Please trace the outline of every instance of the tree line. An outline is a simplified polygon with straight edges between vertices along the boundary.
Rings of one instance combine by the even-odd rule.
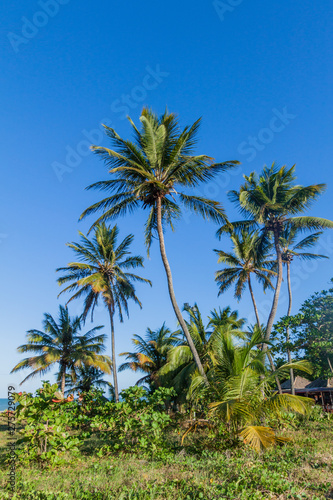
[[[180,397],[192,396],[198,400],[208,398],[213,406],[229,414],[233,411],[239,416],[244,413],[246,395],[252,394],[250,410],[247,402],[247,411],[256,415],[258,420],[268,404],[276,404],[275,392],[269,399],[262,397],[266,391],[289,372],[293,386],[294,369],[309,370],[309,366],[301,360],[315,342],[301,341],[296,345],[291,342],[296,330],[308,331],[305,326],[306,310],[297,318],[291,316],[292,294],[290,272],[294,259],[318,259],[327,257],[309,251],[325,229],[333,227],[332,220],[304,214],[325,190],[325,184],[302,185],[296,184],[295,166],[265,166],[261,172],[244,175],[244,181],[238,190],[229,191],[228,196],[240,212],[240,220],[230,222],[221,202],[191,194],[191,189],[238,165],[238,161],[215,162],[209,155],[195,155],[200,121],[182,129],[175,114],[166,112],[160,116],[146,108],[141,112],[139,129],[130,118],[134,140],[122,139],[113,128],[104,126],[111,147],[91,146],[93,150],[107,166],[110,178],[91,184],[87,189],[102,191],[105,197],[86,209],[79,219],[97,216],[87,235],[80,232],[80,242],[68,244],[77,260],[57,269],[59,285],[65,285],[60,293],[71,294],[65,306],[61,306],[58,323],[50,314],[45,314],[44,331],[28,330],[27,343],[18,347],[19,353],[32,352],[36,354],[18,363],[12,371],[28,368],[33,370],[25,379],[46,372],[55,363],[59,364],[58,381],[61,391],[65,393],[66,379],[77,387],[86,379],[102,382],[100,374],[112,372],[115,402],[119,401],[117,374],[114,317],[117,312],[121,322],[128,313],[130,299],[142,307],[135,288],[137,283],[153,284],[134,272],[143,267],[144,257],[132,254],[133,234],[118,242],[119,228],[111,222],[140,210],[147,212],[144,233],[148,256],[152,241],[157,238],[171,302],[181,330],[171,333],[164,324],[158,331],[147,330],[146,339],[136,334],[133,339],[135,352],[122,353],[128,359],[120,366],[119,371],[129,368],[146,373],[139,383],[148,383],[151,389],[162,384],[172,384]],[[218,225],[217,237],[223,242],[229,239],[233,247],[231,252],[215,248],[218,261],[222,266],[215,275],[219,295],[234,286],[238,301],[248,287],[257,323],[246,332],[243,327],[245,321],[228,308],[213,311],[205,326],[198,307],[185,304],[183,312],[176,298],[171,268],[167,257],[165,235],[167,228],[174,229],[174,223],[180,219],[184,208]],[[80,331],[89,314],[92,321],[94,310],[101,301],[109,312],[111,337],[111,358],[104,354],[105,336],[99,333],[100,325],[81,336]],[[252,286],[253,278],[262,285],[263,291],[272,290],[273,297],[267,323],[262,324]],[[274,327],[284,271],[287,275],[289,302],[286,317]],[[83,299],[82,316],[71,319],[68,312],[67,304],[75,299]],[[287,351],[287,364],[278,359],[277,367],[273,359],[274,350]],[[289,404],[300,407],[301,402],[289,399]],[[238,393],[238,406],[229,404]],[[298,351],[297,360],[292,361],[292,353]],[[332,364],[328,348],[327,365]]]

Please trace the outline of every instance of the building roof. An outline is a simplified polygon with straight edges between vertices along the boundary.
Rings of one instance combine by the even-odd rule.
[[[307,379],[300,376],[296,376],[294,381],[294,385],[295,389],[303,389],[309,385],[310,381]],[[290,390],[291,388],[291,379],[287,380],[281,384],[281,388],[286,390]]]
[[[329,379],[317,379],[309,383],[306,387],[308,389],[330,388],[333,388],[333,377]]]

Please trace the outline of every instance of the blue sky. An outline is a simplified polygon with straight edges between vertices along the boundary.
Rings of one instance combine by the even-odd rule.
[[[261,169],[264,164],[296,164],[299,184],[327,182],[327,191],[314,206],[311,213],[333,219],[332,206],[332,39],[331,35],[333,6],[329,0],[315,3],[309,0],[262,2],[258,0],[191,1],[98,2],[67,0],[7,2],[2,5],[0,98],[1,106],[2,171],[0,225],[2,334],[0,396],[5,398],[7,385],[21,382],[23,374],[9,375],[10,369],[21,359],[15,348],[25,341],[25,330],[40,327],[44,312],[56,315],[59,303],[55,269],[71,261],[73,256],[64,243],[77,240],[77,230],[86,231],[90,221],[77,223],[80,213],[100,197],[100,193],[83,191],[88,184],[108,177],[105,166],[86,149],[92,142],[107,145],[99,130],[102,122],[114,127],[121,136],[128,137],[131,129],[124,115],[128,112],[136,123],[143,105],[148,105],[160,113],[167,107],[178,114],[182,125],[190,124],[199,117],[203,117],[198,152],[210,155],[221,161],[237,159],[243,164],[234,175],[226,175],[198,190],[223,202],[231,220],[238,215],[227,199],[226,192],[240,185],[243,173]],[[252,308],[247,292],[239,305],[234,299],[232,290],[219,298],[213,276],[218,267],[212,248],[228,248],[228,242],[215,239],[216,227],[190,215],[177,225],[176,232],[166,234],[167,252],[173,269],[176,294],[180,304],[197,302],[205,316],[215,307],[230,305],[251,321]],[[144,309],[131,304],[130,319],[117,326],[117,352],[131,349],[130,340],[133,333],[144,334],[146,327],[157,328],[165,321],[172,328],[176,327],[157,246],[155,245],[142,273],[153,281],[153,289],[139,285],[137,290]],[[295,265],[293,274],[294,290],[293,312],[313,292],[327,287],[332,273],[331,260],[311,265]],[[142,229],[145,213],[118,220],[122,237],[131,232],[136,236],[133,251],[145,255]],[[333,255],[333,234],[325,233],[317,250],[328,255]],[[255,293],[264,320],[270,295],[264,296],[256,286]],[[119,376],[121,388],[133,383],[138,377],[124,371]],[[108,334],[108,317],[101,307],[95,316],[95,324],[105,324]],[[22,386],[26,390],[35,390],[41,382],[37,379]],[[284,285],[279,314],[285,314],[286,305]],[[78,302],[69,308],[73,315],[81,312]]]

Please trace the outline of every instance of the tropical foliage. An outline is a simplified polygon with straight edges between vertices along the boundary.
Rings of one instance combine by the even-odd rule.
[[[169,225],[173,230],[175,221],[181,217],[181,206],[217,223],[227,222],[226,215],[220,203],[216,201],[191,194],[185,191],[211,179],[239,163],[235,161],[214,163],[212,158],[206,155],[194,155],[200,121],[198,120],[191,126],[181,130],[176,115],[166,112],[160,117],[146,107],[140,116],[141,129],[137,128],[133,121],[129,118],[133,129],[134,141],[123,140],[113,128],[105,126],[105,131],[114,149],[93,145],[92,150],[107,164],[112,178],[106,181],[98,181],[87,188],[105,191],[110,195],[86,209],[80,218],[103,211],[93,225],[128,214],[140,208],[148,211],[148,217],[145,226],[145,240],[148,252],[154,237],[158,237],[163,264],[166,272],[170,297],[175,314],[186,338],[199,371],[204,375],[203,367],[177,303],[174,291],[171,270],[165,250],[164,231]]]
[[[27,331],[27,343],[18,347],[18,352],[23,353],[34,353],[37,355],[26,358],[20,362],[13,368],[12,373],[28,368],[33,370],[25,378],[22,383],[38,374],[43,375],[49,371],[54,365],[59,364],[58,381],[63,395],[65,390],[66,372],[70,374],[73,381],[77,380],[77,370],[85,365],[86,366],[97,368],[104,373],[111,373],[111,361],[109,357],[102,354],[105,350],[104,342],[106,338],[105,334],[97,333],[104,327],[100,326],[95,327],[84,334],[80,335],[83,322],[82,316],[78,317],[70,318],[67,307],[60,306],[59,317],[58,324],[50,314],[45,314],[45,318],[43,322],[44,331],[34,330]]]
[[[325,184],[296,185],[295,167],[265,167],[259,175],[255,172],[245,176],[243,184],[228,194],[240,211],[242,220],[231,222],[219,201],[195,195],[193,189],[237,165],[236,161],[216,162],[212,157],[195,152],[200,121],[181,129],[177,116],[166,112],[160,116],[144,107],[139,128],[129,119],[134,137],[132,141],[121,138],[114,129],[104,126],[111,147],[91,146],[108,168],[110,176],[87,187],[105,192],[105,197],[86,209],[80,217],[97,216],[87,235],[79,232],[80,242],[67,243],[76,260],[58,269],[58,285],[64,286],[59,295],[66,294],[66,307],[60,306],[59,321],[46,313],[42,330],[28,330],[26,343],[17,348],[20,353],[30,353],[11,370],[31,369],[23,382],[57,367],[56,384],[45,383],[35,394],[20,392],[15,395],[19,433],[17,458],[24,464],[35,462],[40,466],[59,466],[73,462],[81,455],[94,457],[94,467],[107,458],[127,460],[128,455],[141,460],[143,470],[147,460],[160,460],[158,467],[175,461],[179,464],[189,456],[206,458],[224,451],[253,449],[259,454],[276,444],[284,444],[292,450],[290,430],[309,425],[310,420],[327,421],[331,418],[314,408],[315,400],[295,395],[294,372],[314,378],[333,376],[332,304],[333,289],[317,293],[304,303],[297,315],[291,316],[293,259],[322,259],[324,255],[311,253],[324,229],[333,227],[332,220],[304,214],[325,190]],[[184,208],[220,225],[217,234],[224,246],[215,250],[220,267],[215,274],[220,306],[207,313],[194,301],[185,303],[182,312],[177,302],[165,246],[165,234],[180,219]],[[109,225],[110,221],[138,210],[147,212],[144,235],[148,256],[154,239],[158,240],[172,307],[178,322],[170,330],[163,316],[158,322],[159,328],[140,328],[138,322],[133,332],[125,332],[123,342],[128,342],[132,333],[132,348],[120,354],[123,361],[117,371],[116,325],[129,315],[130,301],[142,307],[136,287],[152,282],[134,271],[143,268],[143,256],[132,254],[133,234],[119,240],[119,227]],[[102,326],[96,326],[86,333],[80,333],[88,317],[93,321],[94,311],[101,301],[110,319],[111,341],[111,358],[105,355],[106,335],[101,333]],[[238,303],[248,287],[255,315],[253,324],[225,301],[225,294],[232,286]],[[274,325],[285,272],[288,291],[288,312]],[[127,370],[138,374],[136,385],[120,391],[117,373]],[[71,319],[67,306],[75,300],[82,305],[82,315]],[[265,319],[257,295],[267,294],[270,310]],[[214,498],[229,496],[230,488],[215,488]],[[291,393],[282,390],[281,382],[291,377]],[[186,489],[186,498],[206,498]],[[189,244],[181,253],[185,260],[190,248]],[[135,492],[121,498],[140,498]],[[111,464],[104,473],[104,478],[109,477]],[[112,371],[113,386],[106,377]]]
[[[272,387],[274,383],[274,375],[285,374],[291,365],[283,365],[274,373],[267,371],[264,362],[265,353],[257,347],[262,345],[261,332],[258,328],[247,342],[241,343],[233,331],[221,330],[214,339],[212,364],[207,376],[210,383],[207,387],[199,374],[193,378],[191,389],[194,393],[201,389],[205,392],[205,399],[211,401],[210,406],[211,412],[216,412],[226,422],[230,424],[231,430],[242,437],[246,443],[250,444],[258,451],[263,447],[265,448],[281,440],[270,427],[262,424],[268,421],[271,415],[280,416],[286,411],[291,410],[304,414],[309,410],[310,400],[286,394],[278,394]],[[304,362],[299,362],[292,365],[305,372],[311,372],[311,366]]]
[[[312,364],[314,369],[312,377],[324,379],[333,377],[333,287],[327,290],[323,290],[314,294],[303,303],[298,313],[292,316],[286,316],[282,318],[276,323],[274,331],[274,350],[283,357],[291,351],[296,359],[308,359]],[[287,327],[290,331],[290,337],[286,337]]]
[[[298,242],[296,242],[298,234],[301,230],[290,226],[286,225],[281,235],[280,240],[283,264],[285,264],[287,268],[287,273],[288,295],[289,298],[287,316],[291,316],[292,302],[291,271],[291,264],[294,259],[295,258],[303,260],[310,260],[323,258],[327,258],[327,256],[312,253],[304,251],[306,249],[315,245],[323,231],[316,232],[307,236]],[[295,394],[294,381],[294,374],[292,368],[290,372],[291,388],[292,394]],[[290,339],[290,328],[287,320],[286,329],[286,342],[289,343]],[[288,362],[291,363],[291,352],[289,348],[287,348]]]
[[[95,387],[100,388],[108,388],[110,393],[113,394],[114,390],[112,384],[108,381],[104,379],[104,372],[98,368],[84,364],[78,368],[76,375],[77,375],[75,382],[70,377],[66,383],[66,387],[68,384],[68,390],[67,388],[66,393],[78,392],[80,394],[84,393],[88,393],[91,389]]]
[[[91,318],[100,298],[102,299],[109,313],[111,328],[111,341],[113,374],[116,402],[119,398],[116,365],[114,321],[115,312],[118,311],[120,321],[123,321],[123,309],[128,316],[128,300],[131,299],[141,307],[141,303],[136,295],[134,283],[139,282],[147,283],[151,285],[150,281],[128,271],[138,267],[143,267],[143,257],[131,255],[130,248],[133,241],[133,235],[129,235],[117,246],[119,230],[116,225],[111,228],[103,223],[95,227],[95,234],[92,240],[80,232],[81,243],[73,243],[67,244],[79,258],[79,262],[70,262],[66,268],[58,268],[57,271],[64,274],[57,280],[60,285],[69,283],[59,295],[65,292],[73,293],[68,302],[85,296],[83,315],[84,319],[91,310]]]
[[[25,463],[32,461],[36,461],[40,463],[56,465],[65,464],[66,462],[65,454],[69,452],[78,456],[79,452],[78,445],[82,443],[83,436],[73,434],[69,432],[68,427],[71,421],[68,411],[64,411],[63,407],[67,402],[57,390],[57,384],[50,385],[48,382],[44,382],[42,388],[36,391],[34,396],[30,393],[20,393],[16,398],[17,407],[16,411],[17,419],[17,423],[22,425],[20,432],[21,437],[18,441],[18,445],[22,443],[17,456]]]
[[[137,385],[147,384],[151,391],[158,388],[161,384],[161,375],[160,371],[166,363],[169,350],[175,344],[177,340],[176,336],[171,335],[171,331],[166,327],[164,322],[161,328],[154,331],[148,328],[146,334],[145,339],[138,335],[134,335],[132,341],[135,347],[135,352],[123,352],[119,356],[126,356],[127,361],[121,364],[119,368],[119,372],[129,369],[135,372],[138,371],[145,373],[145,376],[137,381]]]
[[[218,255],[218,263],[226,264],[228,267],[216,272],[215,279],[219,287],[219,294],[225,292],[231,285],[235,284],[235,297],[240,300],[246,286],[248,286],[253,304],[258,326],[260,326],[259,314],[254,296],[251,280],[252,274],[262,286],[264,290],[268,289],[274,289],[271,279],[277,273],[273,270],[276,266],[276,262],[268,257],[271,246],[268,241],[262,242],[257,231],[250,232],[242,229],[239,235],[235,232],[229,233],[234,249],[234,253],[229,253],[219,250],[214,250]]]
[[[255,171],[248,176],[244,176],[245,182],[238,191],[234,190],[230,192],[230,198],[238,207],[240,212],[246,219],[232,223],[235,232],[244,229],[250,230],[259,228],[261,232],[261,246],[265,247],[272,237],[276,255],[277,280],[271,309],[265,331],[265,340],[269,341],[277,309],[283,275],[283,263],[280,242],[280,238],[287,225],[292,230],[316,230],[326,228],[333,228],[333,222],[325,218],[299,215],[311,206],[311,205],[325,189],[325,184],[316,184],[308,186],[295,185],[295,165],[288,169],[285,165],[279,168],[273,164],[270,168],[265,167],[259,177]],[[218,231],[219,236],[230,229],[230,224],[224,224]],[[267,350],[267,343],[264,343],[263,348]]]

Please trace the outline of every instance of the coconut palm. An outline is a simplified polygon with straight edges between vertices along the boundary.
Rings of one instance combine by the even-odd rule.
[[[93,387],[113,389],[112,384],[103,378],[104,372],[98,368],[91,366],[83,365],[77,369],[74,377],[69,376],[68,383],[66,380],[66,384],[69,388],[65,391],[68,392],[78,391],[81,393],[89,392]]]
[[[214,338],[213,347],[214,356],[210,370],[206,373],[210,383],[207,387],[199,373],[193,377],[190,390],[191,394],[200,393],[204,395],[207,401],[212,401],[209,406],[211,413],[218,413],[223,420],[230,425],[232,430],[247,443],[257,450],[283,440],[277,436],[271,428],[263,426],[265,419],[273,414],[277,416],[286,410],[291,410],[301,413],[305,413],[310,404],[309,400],[288,394],[278,394],[270,388],[273,376],[285,374],[290,368],[289,364],[279,368],[275,373],[268,372],[265,367],[264,359],[265,353],[259,347],[263,341],[260,329],[256,328],[252,336],[244,343],[240,344],[229,330],[220,331]],[[311,371],[307,362],[297,362],[292,365],[306,372]]]
[[[268,319],[266,328],[265,339],[269,340],[277,309],[282,280],[283,270],[282,254],[280,244],[280,237],[286,225],[290,225],[293,229],[306,230],[316,230],[328,227],[333,228],[333,222],[323,218],[311,216],[302,216],[298,215],[310,207],[312,203],[325,189],[325,184],[318,184],[306,186],[295,185],[295,166],[288,169],[285,165],[278,169],[274,164],[269,168],[265,166],[259,177],[254,171],[248,176],[244,176],[245,182],[238,191],[233,191],[229,193],[231,200],[235,202],[246,219],[233,223],[234,230],[249,229],[247,230],[261,228],[261,241],[263,246],[267,245],[267,241],[272,235],[277,261],[277,280],[271,309]],[[218,230],[219,235],[226,231],[230,231],[230,225],[225,225]],[[267,350],[267,344],[263,343],[263,350]]]
[[[145,339],[138,335],[134,335],[132,342],[135,347],[135,352],[123,352],[119,356],[126,356],[126,361],[119,368],[119,372],[128,369],[145,373],[146,375],[137,381],[136,385],[148,384],[152,390],[161,385],[159,370],[166,364],[168,351],[176,343],[176,338],[171,335],[171,331],[163,323],[162,327],[156,330],[147,329]]]
[[[117,245],[119,230],[117,226],[109,227],[103,223],[96,225],[94,236],[91,240],[80,231],[81,243],[69,243],[68,245],[79,258],[79,262],[71,262],[66,267],[58,268],[56,272],[62,272],[63,276],[57,279],[60,285],[71,283],[61,291],[59,295],[65,292],[74,292],[68,302],[85,296],[83,316],[85,320],[90,310],[92,320],[94,309],[98,304],[98,299],[102,299],[109,313],[111,329],[111,343],[113,376],[116,401],[119,402],[119,396],[116,365],[114,319],[115,312],[118,311],[120,321],[123,321],[123,311],[128,315],[128,300],[131,299],[141,307],[141,303],[136,295],[134,283],[139,282],[151,284],[150,281],[127,271],[139,267],[143,267],[143,258],[139,256],[133,256],[130,251],[130,247],[133,241],[133,235],[128,235]]]
[[[98,189],[108,192],[107,197],[91,206],[82,213],[81,218],[100,211],[104,212],[95,223],[132,213],[139,208],[146,209],[149,213],[145,226],[145,238],[148,254],[153,238],[158,236],[161,255],[167,278],[170,299],[176,316],[190,347],[194,359],[200,372],[204,375],[203,367],[176,300],[171,270],[166,254],[164,233],[167,226],[173,227],[174,222],[181,217],[181,206],[218,223],[227,222],[223,207],[216,201],[186,193],[183,189],[197,187],[200,183],[208,181],[218,174],[238,164],[238,162],[213,163],[213,159],[205,155],[193,155],[200,119],[191,126],[181,130],[176,115],[166,112],[160,117],[145,108],[140,116],[141,130],[138,129],[129,117],[134,135],[134,142],[122,139],[113,128],[104,127],[114,149],[96,146],[92,147],[110,169],[111,179],[91,184],[88,189]]]
[[[245,321],[238,319],[236,311],[231,312],[230,308],[212,312],[207,327],[205,326],[199,309],[197,303],[191,308],[187,303],[183,309],[189,314],[189,321],[186,321],[187,327],[200,358],[205,374],[210,369],[212,360],[214,356],[215,337],[221,331],[228,330],[234,337],[243,337],[243,333],[239,327]],[[172,378],[172,383],[179,395],[182,392],[187,393],[192,379],[197,372],[197,367],[194,361],[186,338],[182,335],[182,330],[174,333],[179,336],[179,340],[177,344],[169,350],[167,363],[161,370],[161,374],[169,374]]]
[[[290,225],[286,225],[280,237],[280,243],[283,263],[287,268],[287,276],[288,296],[289,298],[287,316],[291,316],[292,300],[291,278],[290,267],[292,262],[295,258],[303,260],[313,260],[323,258],[328,258],[327,256],[303,251],[305,249],[312,247],[318,240],[323,231],[316,232],[305,237],[297,243],[297,238],[300,231]],[[295,394],[293,369],[290,370],[291,390],[292,394]],[[289,345],[290,339],[290,329],[289,324],[287,324],[286,331],[286,340]],[[291,363],[291,352],[288,345],[287,350],[288,362]]]
[[[235,298],[240,300],[247,284],[249,289],[255,314],[257,327],[263,331],[252,286],[251,273],[263,287],[264,291],[268,288],[274,289],[271,279],[277,274],[273,269],[276,267],[276,262],[269,259],[270,242],[261,240],[257,231],[247,231],[243,229],[239,233],[232,231],[229,232],[230,237],[233,244],[234,253],[227,253],[219,250],[215,250],[219,257],[217,262],[227,264],[228,267],[216,272],[215,280],[219,285],[219,295],[228,289],[231,285],[235,284]],[[275,371],[274,363],[271,355],[268,350],[268,357],[272,370]],[[282,393],[281,385],[277,377],[276,378],[278,389]]]
[[[107,335],[96,333],[104,326],[99,326],[95,327],[84,334],[80,335],[83,322],[83,316],[70,318],[67,307],[60,306],[59,317],[58,324],[50,314],[45,314],[43,324],[44,331],[34,330],[27,331],[27,343],[18,347],[19,353],[34,353],[37,355],[26,358],[20,362],[13,368],[11,373],[27,368],[34,370],[21,382],[22,383],[38,374],[42,375],[49,371],[54,365],[59,364],[59,386],[63,395],[65,390],[66,373],[69,373],[75,380],[76,374],[76,370],[84,366],[97,368],[104,373],[111,373],[111,361],[109,357],[101,354],[105,349],[104,342]]]
[[[246,286],[248,286],[252,301],[258,326],[260,327],[260,323],[258,311],[253,291],[251,279],[251,274],[255,277],[259,283],[263,285],[264,291],[268,288],[274,289],[270,278],[277,275],[273,269],[275,266],[275,262],[268,259],[269,244],[263,245],[260,239],[258,231],[249,232],[245,230],[241,230],[240,234],[233,232],[229,233],[233,246],[233,253],[229,253],[219,250],[214,250],[218,256],[218,263],[222,263],[228,266],[221,270],[216,272],[215,279],[219,286],[219,295],[226,291],[231,285],[235,284],[235,298],[240,300]]]
[[[217,310],[215,309],[210,313],[208,327],[213,327],[213,329],[216,329],[228,326],[237,330],[241,330],[245,323],[245,318],[239,318],[239,314],[237,310],[232,311],[230,306],[225,307],[225,308]]]

